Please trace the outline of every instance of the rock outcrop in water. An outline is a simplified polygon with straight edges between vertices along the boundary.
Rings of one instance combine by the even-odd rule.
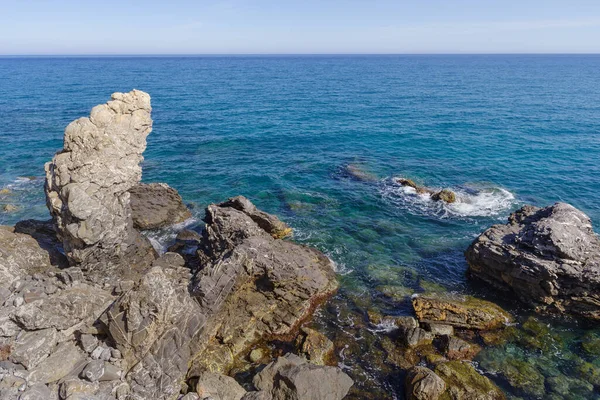
[[[144,184],[140,183],[129,189],[132,213],[133,225],[136,229],[143,230],[148,230],[162,228],[182,222],[191,217],[191,213],[183,202],[181,197],[177,191],[166,184],[162,183],[158,183]]]
[[[600,320],[600,238],[594,233],[589,217],[579,210],[565,203],[558,203],[545,208],[526,206],[511,215],[507,224],[493,226],[478,237],[465,252],[469,267],[469,274],[498,288],[515,293],[520,300],[531,305],[538,311],[579,315],[596,320]]]
[[[280,239],[290,234],[292,229],[276,217],[257,209],[247,198],[237,197],[206,209],[206,226],[201,237],[189,232],[180,240],[194,243],[198,253],[191,265],[180,254],[168,252],[157,259],[145,239],[134,229],[129,190],[140,181],[139,161],[151,126],[149,96],[135,90],[128,94],[114,94],[111,103],[93,109],[91,117],[74,121],[65,132],[65,149],[47,165],[47,200],[54,222],[24,221],[13,227],[0,228],[0,399],[88,399],[92,400],[195,399],[205,395],[283,399],[342,399],[352,385],[352,380],[338,368],[318,365],[296,357],[292,365],[267,368],[273,376],[258,378],[255,392],[246,393],[233,379],[216,373],[225,373],[257,344],[276,339],[293,340],[302,321],[309,317],[316,306],[338,288],[332,262],[319,251]],[[132,205],[155,215],[151,217],[172,223],[187,215],[175,190],[161,186],[158,191],[144,191],[142,201]],[[328,344],[326,339],[308,331],[313,336],[304,339],[303,351],[320,363],[331,350],[315,351],[315,345]],[[151,197],[163,194],[168,189],[168,199]],[[68,258],[61,255],[63,245]]]
[[[394,178],[394,180],[397,184],[415,189],[417,194],[429,194],[431,199],[434,201],[442,201],[446,203],[452,203],[456,202],[456,194],[452,191],[448,189],[443,189],[439,191],[436,191],[427,187],[416,184],[413,180],[405,178]]]
[[[152,129],[150,96],[142,91],[134,90],[128,93],[114,93],[110,102],[92,108],[90,116],[76,120],[67,126],[64,137],[64,148],[55,155],[52,161],[46,164],[46,194],[47,204],[55,223],[69,261],[73,266],[80,266],[96,279],[110,279],[127,272],[145,267],[154,257],[151,245],[134,229],[131,214],[129,190],[141,180],[141,163],[146,145],[146,138]],[[112,273],[116,268],[120,272]]]

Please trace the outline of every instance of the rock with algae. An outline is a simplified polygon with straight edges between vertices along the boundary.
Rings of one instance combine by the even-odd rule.
[[[505,400],[506,398],[503,392],[491,381],[486,377],[478,373],[471,364],[459,361],[451,361],[438,364],[435,369],[435,373],[445,381],[447,388],[441,399],[458,400]]]

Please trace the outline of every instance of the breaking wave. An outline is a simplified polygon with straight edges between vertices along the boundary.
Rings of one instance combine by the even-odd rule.
[[[514,195],[506,189],[489,185],[479,184],[468,184],[450,188],[456,195],[456,202],[449,204],[439,201],[432,200],[429,193],[418,194],[414,188],[402,185],[396,182],[394,178],[389,178],[382,181],[379,189],[382,197],[387,201],[398,207],[417,214],[435,215],[441,218],[482,217],[492,217],[503,216],[514,207],[517,201]],[[442,188],[431,188],[436,191]]]

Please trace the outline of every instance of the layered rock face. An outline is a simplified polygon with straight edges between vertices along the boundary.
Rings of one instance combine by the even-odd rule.
[[[146,147],[146,138],[152,129],[150,96],[142,91],[134,90],[128,93],[114,93],[111,100],[105,104],[94,107],[89,117],[77,119],[66,127],[64,139],[64,148],[55,155],[52,161],[46,164],[46,197],[49,210],[56,224],[59,236],[63,240],[64,249],[72,265],[80,265],[93,275],[95,270],[101,268],[97,275],[110,276],[106,271],[121,264],[126,256],[128,265],[145,264],[151,257],[149,244],[134,230],[131,215],[129,190],[141,180],[141,168],[142,154]]]
[[[133,224],[136,229],[144,230],[157,229],[182,222],[191,217],[191,213],[184,204],[181,197],[176,190],[163,183],[151,183],[149,184],[137,184],[129,190],[131,201]]]
[[[504,290],[512,291],[523,301],[535,307],[537,311],[575,314],[596,320],[600,320],[600,240],[594,232],[589,217],[579,210],[565,203],[558,203],[545,208],[526,206],[511,215],[507,224],[493,226],[482,234],[473,242],[465,253],[469,266],[469,274]]]

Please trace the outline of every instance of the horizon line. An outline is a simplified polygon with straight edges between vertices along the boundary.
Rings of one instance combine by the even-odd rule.
[[[261,56],[443,56],[447,55],[464,56],[482,55],[491,56],[500,55],[504,56],[517,55],[588,55],[592,56],[596,55],[600,55],[600,52],[427,52],[369,53],[365,52],[347,53],[326,53],[321,53],[84,53],[80,54],[74,53],[62,53],[0,54],[0,58],[19,58],[38,57],[42,58],[63,57],[155,57],[228,57]]]

